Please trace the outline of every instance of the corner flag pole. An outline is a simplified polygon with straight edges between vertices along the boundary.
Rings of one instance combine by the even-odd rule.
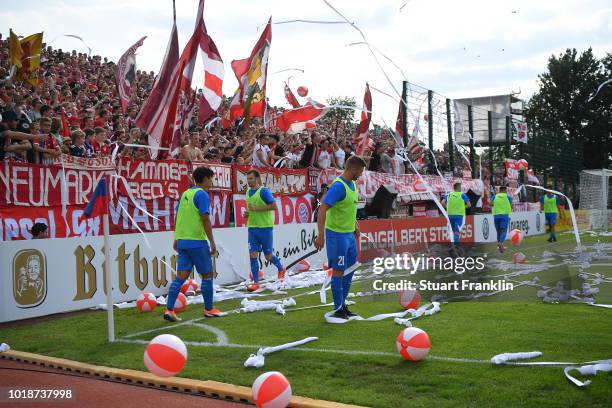
[[[104,275],[106,291],[107,316],[108,328],[108,342],[115,342],[113,299],[112,291],[113,291],[111,275],[110,240],[109,215],[108,214],[109,210],[110,184],[108,176],[105,176],[105,181],[107,185],[107,189],[104,201],[104,212],[102,216],[103,220],[104,250],[104,255],[105,259],[104,266]]]

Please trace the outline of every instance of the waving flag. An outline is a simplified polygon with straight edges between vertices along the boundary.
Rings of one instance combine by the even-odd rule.
[[[149,134],[148,141],[151,148],[160,147],[164,131],[172,131],[166,128],[166,121],[170,115],[170,108],[169,101],[173,94],[173,90],[176,85],[172,83],[173,71],[178,66],[179,51],[176,21],[173,26],[162,65],[154,83],[151,92],[142,107],[135,121],[136,126],[145,130]],[[152,149],[151,154],[152,158],[157,158],[158,153],[158,149]]]
[[[285,96],[288,102],[293,108],[297,108],[301,106],[300,104],[293,93],[289,87],[287,83],[285,83],[284,91],[285,95]]]
[[[276,127],[282,131],[291,134],[299,133],[307,128],[314,128],[316,125],[316,121],[325,116],[328,109],[326,106],[313,101],[310,101],[303,106],[295,109],[286,111],[276,119]]]
[[[230,106],[230,122],[243,114],[247,123],[251,117],[263,116],[266,102],[265,98],[268,60],[272,37],[271,20],[271,16],[265,29],[252,51],[250,56],[245,59],[232,61],[232,68],[235,74],[239,84],[239,88],[236,92]]]
[[[222,89],[224,74],[225,73],[222,59],[218,50],[212,38],[207,34],[205,26],[202,20],[203,33],[200,42],[200,48],[205,72],[204,75],[204,84],[202,96],[199,101],[199,109],[198,118],[201,123],[210,118],[221,106],[223,94]]]
[[[36,73],[40,65],[40,55],[42,48],[43,33],[33,34],[20,40],[16,34],[11,29],[9,39],[9,61],[13,67],[13,71],[15,74],[14,79],[29,83],[33,86],[38,85],[38,78]]]
[[[521,142],[527,144],[528,142],[528,133],[527,124],[524,122],[518,121],[516,121],[512,124],[514,132],[514,137],[513,137],[516,141]]]
[[[128,106],[131,95],[133,85],[136,78],[136,63],[135,54],[137,49],[141,46],[147,37],[143,36],[140,40],[133,45],[122,55],[117,64],[115,71],[115,77],[118,93],[120,100],[122,111],[125,112]]]
[[[366,89],[364,97],[363,111],[361,113],[361,121],[358,126],[353,142],[356,148],[356,155],[362,156],[367,150],[371,150],[375,144],[369,136],[369,127],[372,116],[372,98],[369,86],[366,82]]]
[[[93,193],[91,198],[82,215],[79,217],[81,221],[87,218],[94,218],[101,215],[108,214],[108,203],[109,193],[107,183],[107,178],[103,176],[99,181]]]
[[[396,121],[395,132],[401,141],[402,147],[404,142],[403,142],[405,135],[404,129],[406,126],[405,120],[406,116],[406,108],[402,100],[401,102],[400,100],[399,105],[398,113]]]

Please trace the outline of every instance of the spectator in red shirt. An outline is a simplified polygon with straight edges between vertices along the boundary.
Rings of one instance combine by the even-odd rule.
[[[107,156],[111,154],[109,145],[110,144],[106,143],[107,137],[107,132],[104,128],[100,127],[96,127],[94,130],[94,139],[92,142],[92,146],[94,149],[94,153],[98,156]]]
[[[109,112],[105,109],[104,108],[100,109],[99,113],[95,120],[93,124],[93,127],[107,127],[108,117]]]
[[[42,164],[52,164],[55,157],[59,156],[61,153],[60,147],[55,138],[51,132],[51,119],[44,117],[39,121],[40,127],[40,133],[45,136],[40,142],[38,146],[34,143],[34,150],[42,154]]]

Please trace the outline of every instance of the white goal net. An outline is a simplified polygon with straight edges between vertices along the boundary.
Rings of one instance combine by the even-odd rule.
[[[580,173],[580,195],[579,208],[589,210],[590,212],[590,222],[593,229],[598,229],[602,228],[607,230],[612,218],[612,170],[602,169],[596,170],[585,170]]]

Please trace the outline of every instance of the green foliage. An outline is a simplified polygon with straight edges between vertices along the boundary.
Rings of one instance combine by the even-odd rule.
[[[339,108],[333,108],[327,113],[326,117],[330,118],[339,119],[341,124],[347,124],[355,122],[355,112],[354,110]],[[341,105],[355,107],[357,106],[355,99],[352,97],[332,97],[327,99],[326,103],[329,105]]]
[[[541,162],[540,168],[574,166],[559,176],[565,180],[582,168],[600,168],[609,166],[612,149],[612,86],[605,86],[593,101],[587,102],[590,97],[601,83],[612,77],[612,52],[599,61],[594,55],[591,48],[579,54],[575,49],[567,49],[562,55],[550,57],[547,71],[538,76],[540,89],[530,99],[526,110],[530,134],[529,145],[525,147],[527,159],[531,162]]]

